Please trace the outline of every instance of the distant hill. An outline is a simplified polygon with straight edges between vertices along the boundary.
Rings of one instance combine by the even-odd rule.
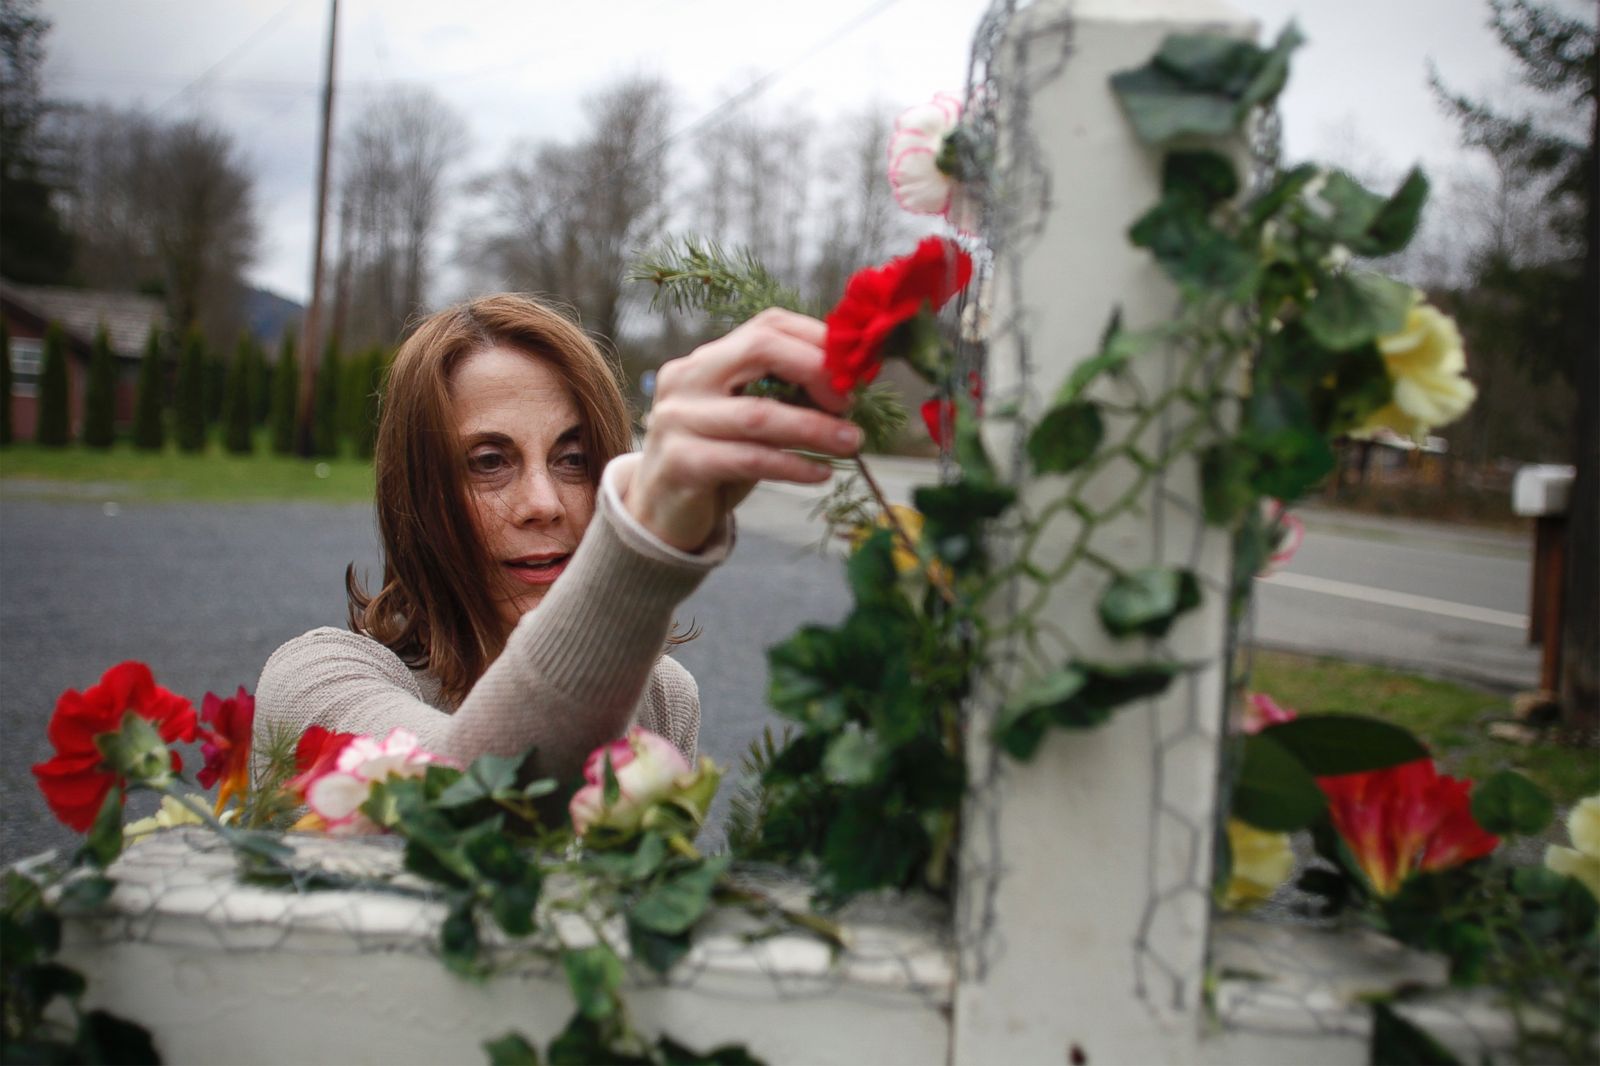
[[[296,302],[259,288],[246,287],[243,304],[247,327],[253,336],[271,352],[275,353],[282,335],[288,329],[298,330],[304,313],[304,307]]]

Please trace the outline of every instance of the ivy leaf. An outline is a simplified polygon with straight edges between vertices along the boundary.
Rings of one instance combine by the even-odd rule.
[[[478,960],[479,938],[470,898],[458,898],[452,903],[440,930],[440,949],[442,958],[449,969],[464,976],[476,976],[479,971]]]
[[[898,537],[890,528],[878,528],[873,530],[864,542],[852,552],[845,565],[848,582],[857,604],[893,604],[901,599],[898,589],[898,575],[893,560],[893,550]]]
[[[1164,635],[1178,616],[1198,606],[1200,602],[1200,587],[1193,573],[1181,568],[1150,567],[1132,571],[1116,577],[1099,602],[1099,613],[1102,623],[1113,636],[1124,637],[1137,633],[1156,636]]]
[[[1314,419],[1328,436],[1339,436],[1365,424],[1370,415],[1390,402],[1393,387],[1384,358],[1374,343],[1369,343],[1344,353],[1315,399]]]
[[[1211,225],[1208,219],[1208,209],[1188,194],[1169,193],[1129,228],[1129,238],[1136,246],[1148,248],[1169,277],[1180,286],[1192,291],[1216,289],[1242,294],[1252,286],[1258,265],[1258,255]]]
[[[589,1021],[601,1021],[612,1017],[619,1011],[618,991],[625,975],[621,961],[609,947],[602,943],[586,948],[564,951],[561,956],[563,968],[580,1014]],[[556,1061],[554,1044],[551,1049],[551,1062]]]
[[[1495,773],[1477,786],[1471,797],[1472,816],[1484,830],[1497,835],[1535,835],[1543,831],[1554,817],[1554,806],[1549,796],[1521,774],[1508,770]]]
[[[1336,457],[1326,436],[1307,425],[1265,432],[1248,428],[1236,440],[1252,453],[1251,486],[1257,494],[1289,501],[1297,499],[1321,482],[1336,466]]]
[[[997,718],[993,734],[995,742],[1015,758],[1025,762],[1033,757],[1056,711],[1079,693],[1088,682],[1087,673],[1072,664],[1067,664],[1035,680],[1023,688],[1001,711]]]
[[[514,791],[518,772],[526,756],[501,756],[486,754],[475,759],[463,774],[443,791],[434,802],[437,807],[446,808],[465,806],[480,800],[491,798],[497,793]]]
[[[540,1066],[540,1058],[537,1050],[520,1032],[510,1031],[495,1039],[482,1042],[481,1046],[489,1059],[490,1066]]]
[[[1280,174],[1269,187],[1247,203],[1243,212],[1242,223],[1244,228],[1254,230],[1273,217],[1288,203],[1293,200],[1322,172],[1315,164],[1302,164]]]
[[[1314,339],[1329,351],[1343,351],[1369,342],[1383,335],[1396,332],[1402,328],[1413,299],[1413,290],[1408,286],[1379,274],[1357,271],[1346,271],[1323,279],[1314,298],[1303,315],[1303,324]]]
[[[121,854],[123,846],[122,818],[124,795],[122,787],[118,785],[111,788],[107,794],[86,838],[81,852],[96,868],[105,869]]]
[[[881,793],[855,789],[841,804],[827,831],[822,850],[824,889],[836,896],[846,897],[860,891],[881,887],[905,887],[927,860],[930,841],[921,819],[908,811],[887,809]]]
[[[630,917],[626,923],[631,951],[634,956],[656,973],[666,974],[690,949],[691,941],[688,933],[673,935],[661,933],[642,925]]]
[[[1232,161],[1222,154],[1208,150],[1170,151],[1163,161],[1162,189],[1164,194],[1190,197],[1203,207],[1208,208],[1237,195],[1239,188],[1238,176]]]
[[[521,854],[501,830],[499,818],[482,824],[462,836],[460,845],[463,855],[482,876],[499,885],[526,884],[530,873],[537,877],[536,868]]]
[[[1373,1020],[1370,1041],[1369,1062],[1397,1066],[1458,1066],[1460,1060],[1434,1038],[1397,1013],[1387,1003],[1374,1001],[1371,1006]]]
[[[1331,776],[1382,769],[1429,757],[1428,751],[1410,732],[1396,725],[1365,716],[1337,714],[1300,715],[1294,720],[1273,725],[1256,734],[1284,746],[1313,777]]]
[[[535,932],[534,914],[539,898],[539,882],[536,877],[529,882],[496,886],[490,902],[490,913],[501,929],[510,936],[526,936]]]
[[[876,738],[863,730],[854,722],[831,740],[823,761],[823,769],[827,780],[835,784],[848,786],[866,784],[872,780],[881,754]]]
[[[1092,456],[1104,436],[1104,427],[1098,408],[1090,402],[1078,401],[1055,406],[1042,417],[1029,436],[1027,450],[1036,473],[1065,473],[1079,466]]]
[[[61,909],[69,913],[82,913],[95,911],[109,899],[115,888],[115,882],[103,876],[95,875],[85,875],[73,879],[63,889],[59,900]]]
[[[1289,832],[1308,826],[1326,810],[1326,798],[1315,780],[1288,750],[1263,734],[1257,734],[1243,739],[1243,755],[1233,794],[1231,814],[1259,829],[1274,832]]]
[[[1351,244],[1351,250],[1360,255],[1375,257],[1388,255],[1400,251],[1409,243],[1420,221],[1421,213],[1429,192],[1429,183],[1421,170],[1414,167],[1396,191],[1376,212],[1368,223],[1363,234]]]
[[[1114,75],[1111,84],[1138,136],[1148,144],[1160,144],[1179,136],[1224,136],[1238,129],[1252,108],[1270,102],[1282,89],[1287,79],[1289,54],[1304,40],[1292,23],[1280,35],[1271,50],[1263,50],[1251,42],[1217,35],[1172,35],[1166,38],[1154,58],[1146,66]]]
[[[686,870],[672,875],[646,892],[627,912],[630,920],[647,929],[669,935],[683,934],[700,918],[709,904],[711,894],[717,882],[731,862],[731,856],[723,855],[705,859]]]
[[[76,1000],[82,996],[87,986],[85,976],[70,968],[56,962],[41,962],[22,967],[18,973],[18,984],[25,990],[31,1007],[36,1011],[42,1011],[56,996]]]
[[[1022,710],[1007,708],[997,718],[992,736],[995,742],[1012,757],[1023,762],[1029,761],[1036,753],[1050,724],[1050,713],[1040,707]]]
[[[845,710],[840,696],[833,682],[836,661],[835,646],[837,638],[833,630],[819,625],[803,626],[786,640],[768,649],[769,678],[768,701],[778,713],[815,729],[829,731],[839,728],[845,722]]]
[[[1144,660],[1123,664],[1085,662],[1080,665],[1087,671],[1089,680],[1078,701],[1095,710],[1109,710],[1126,703],[1159,695],[1165,691],[1173,678],[1187,669],[1183,663],[1159,660]]]
[[[79,1023],[78,1042],[88,1062],[118,1063],[127,1066],[158,1066],[162,1061],[155,1048],[152,1034],[143,1026],[102,1010],[93,1010],[84,1015]]]
[[[752,1055],[744,1044],[721,1045],[705,1052],[694,1051],[664,1035],[658,1038],[656,1046],[664,1066],[764,1066],[763,1060]]]

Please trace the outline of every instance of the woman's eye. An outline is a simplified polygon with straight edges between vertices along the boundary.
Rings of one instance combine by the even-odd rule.
[[[587,471],[587,457],[583,451],[573,451],[560,454],[555,461],[558,469],[571,473],[582,473]]]
[[[506,465],[505,457],[501,454],[496,452],[475,453],[468,456],[468,468],[472,473],[484,475],[497,473],[502,471]]]

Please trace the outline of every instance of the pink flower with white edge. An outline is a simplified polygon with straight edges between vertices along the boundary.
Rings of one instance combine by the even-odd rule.
[[[1277,499],[1269,498],[1263,501],[1264,513],[1269,536],[1274,537],[1274,548],[1261,572],[1263,576],[1275,573],[1284,567],[1298,551],[1304,538],[1305,531],[1304,522]]]
[[[1250,693],[1247,697],[1240,725],[1241,730],[1246,734],[1255,734],[1270,726],[1293,720],[1298,716],[1296,711],[1280,706],[1269,696],[1263,693]]]
[[[307,784],[305,796],[310,810],[322,819],[329,833],[337,835],[379,834],[383,829],[360,812],[374,784],[395,777],[422,777],[429,764],[451,765],[448,761],[421,749],[416,735],[397,727],[382,741],[364,736],[353,739],[340,751],[334,766]]]
[[[958,127],[962,111],[960,98],[942,91],[929,102],[907,109],[897,118],[889,146],[889,179],[894,196],[901,207],[913,213],[944,216],[963,231],[972,231],[971,208],[960,181],[940,166],[947,139]]]
[[[658,828],[691,832],[702,823],[721,776],[708,758],[702,758],[698,767],[693,767],[670,741],[638,726],[631,727],[624,737],[594,750],[584,764],[585,785],[574,795],[568,807],[575,833],[597,843],[597,838],[623,839],[642,829]],[[619,792],[614,802],[607,804],[605,794],[606,763],[608,759]]]

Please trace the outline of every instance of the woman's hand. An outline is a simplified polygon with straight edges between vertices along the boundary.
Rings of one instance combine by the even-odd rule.
[[[828,465],[791,453],[793,448],[842,458],[857,454],[862,435],[855,425],[830,413],[846,409],[849,400],[829,387],[823,365],[824,324],[816,319],[780,309],[768,309],[723,337],[661,367],[641,461],[625,494],[624,505],[646,528],[672,546],[690,552],[702,549],[726,514],[762,479],[818,484],[832,476]],[[740,388],[769,374],[802,386],[824,411],[806,409],[771,399],[739,396]]]

